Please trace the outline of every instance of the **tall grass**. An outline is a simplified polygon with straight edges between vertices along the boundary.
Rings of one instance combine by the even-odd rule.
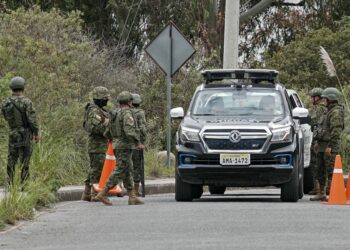
[[[47,206],[56,200],[55,195],[50,189],[47,185],[39,180],[32,178],[25,183],[20,183],[20,172],[19,167],[17,167],[15,173],[14,181],[12,185],[6,187],[4,197],[0,201],[0,228],[2,228],[7,224],[14,224],[18,220],[25,220],[30,219],[35,215],[35,210],[43,206]]]
[[[34,214],[34,209],[49,205],[55,201],[56,193],[59,188],[64,185],[81,183],[86,174],[86,169],[88,165],[86,157],[82,150],[77,149],[72,140],[67,137],[57,137],[52,135],[47,128],[42,127],[42,141],[38,144],[34,145],[34,151],[31,159],[30,172],[30,176],[24,186],[19,182],[17,174],[14,183],[11,187],[6,187],[5,196],[0,202],[0,227],[4,227],[5,223],[10,224],[14,224],[16,220],[31,219]],[[17,165],[16,173],[20,171]],[[1,172],[6,173],[4,167]]]

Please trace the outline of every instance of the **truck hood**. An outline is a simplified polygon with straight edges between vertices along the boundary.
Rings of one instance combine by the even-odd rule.
[[[195,128],[196,129],[200,129],[204,126],[209,125],[221,124],[222,125],[244,125],[265,126],[269,126],[269,124],[276,122],[282,121],[285,117],[260,117],[234,116],[236,117],[228,116],[219,116],[221,117],[213,116],[186,116],[183,121],[183,125],[187,127]]]

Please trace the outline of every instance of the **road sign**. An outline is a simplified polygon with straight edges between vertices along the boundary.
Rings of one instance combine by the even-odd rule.
[[[173,23],[169,23],[156,37],[145,49],[146,51],[151,57],[167,75],[173,76],[182,65],[195,53],[195,49],[193,47],[190,43],[183,35]]]
[[[195,52],[195,50],[189,42],[171,21],[156,37],[151,43],[146,46],[145,51],[159,66],[166,74],[167,84],[167,158],[168,166],[170,166],[170,158],[171,136],[171,119],[170,115],[171,103],[171,78],[181,67]]]

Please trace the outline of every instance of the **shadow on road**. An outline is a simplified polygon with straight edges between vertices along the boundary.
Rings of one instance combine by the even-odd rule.
[[[203,196],[199,199],[192,200],[195,202],[270,202],[281,202],[280,198],[280,194],[274,194],[268,193],[264,194],[258,193],[260,194],[253,194],[249,193],[251,194],[234,194],[214,195],[201,195]]]

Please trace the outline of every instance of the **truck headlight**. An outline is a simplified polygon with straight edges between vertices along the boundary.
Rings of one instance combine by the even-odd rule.
[[[291,142],[292,140],[292,131],[290,126],[286,127],[280,128],[277,128],[272,130],[272,137],[271,141],[274,142]]]
[[[181,140],[186,141],[200,141],[199,134],[199,130],[185,127],[181,127]]]

